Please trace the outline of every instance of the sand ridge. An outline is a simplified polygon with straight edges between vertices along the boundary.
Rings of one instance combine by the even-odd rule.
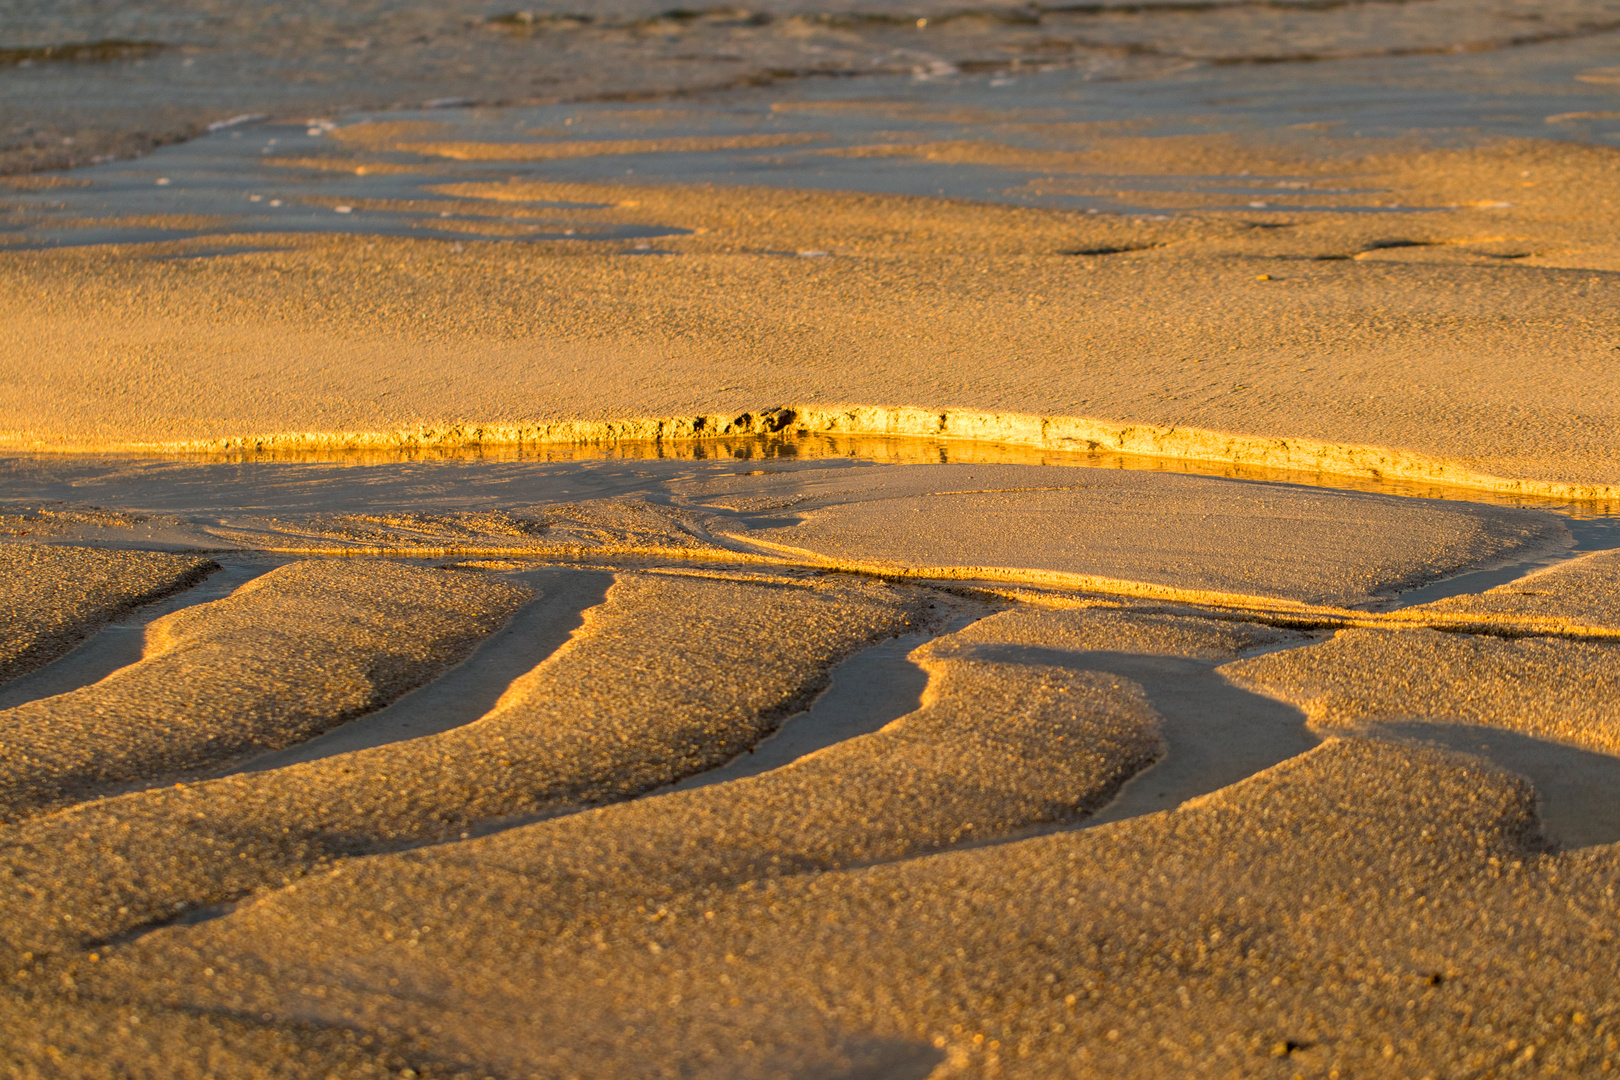
[[[1388,737],[1376,722],[1310,750],[1311,697],[1274,672],[1319,671],[1359,635],[1517,657],[1481,670],[1521,673],[1530,652],[1557,660],[1535,692],[1568,695],[1570,657],[1602,657],[1612,646],[1500,634],[1561,619],[1603,625],[1608,558],[1584,556],[1500,590],[1366,618],[1503,620],[1492,634],[1300,634],[1186,598],[1141,612],[1060,588],[937,638],[912,654],[930,676],[920,708],[896,722],[757,775],[659,795],[659,789],[743,753],[807,703],[840,659],[881,638],[944,626],[950,595],[778,559],[772,568],[703,566],[677,547],[663,566],[611,567],[615,531],[733,523],[739,536],[936,496],[1032,500],[1134,491],[1064,515],[1080,534],[1164,532],[1189,553],[1175,576],[1242,573],[1257,544],[1222,541],[1222,499],[1277,521],[1292,543],[1256,580],[1280,595],[1365,559],[1355,522],[1372,521],[1388,580],[1404,583],[1569,541],[1551,514],[1160,475],[965,465],[674,472],[657,497],[555,513],[543,502],[515,514],[449,514],[441,528],[473,540],[508,519],[603,530],[610,546],[560,572],[605,591],[564,645],[509,685],[484,715],[458,727],[252,772],[96,800],[7,827],[0,901],[9,931],[3,1023],[16,1032],[7,1067],[38,1070],[52,1047],[69,1076],[131,1066],[155,1053],[201,1053],[235,1075],[317,1075],[387,1063],[422,1075],[706,1071],[743,1075],[872,1068],[888,1074],[1147,1075],[1188,1068],[1213,1076],[1439,1069],[1534,1047],[1550,1061],[1601,1062],[1608,1030],[1590,1001],[1604,974],[1568,964],[1555,985],[1526,956],[1613,932],[1611,841],[1558,853],[1537,835],[1536,790],[1480,759]],[[1446,722],[1449,681],[1405,656],[1379,661],[1392,707]],[[1226,746],[1187,739],[1220,708],[1258,717],[1264,695],[1268,722],[1301,744],[1255,760],[1237,728]],[[533,562],[468,558],[466,569],[422,570],[364,561],[309,561],[319,574],[428,574],[493,584]],[[1188,768],[1225,776],[1166,814],[1150,804],[1157,787],[1185,788]],[[209,621],[202,604],[153,636],[152,661]],[[1565,1020],[1542,1028],[1501,985],[1533,985]],[[1402,1001],[1424,1015],[1485,1018],[1414,1042]],[[340,528],[439,529],[433,514],[396,517],[384,508]],[[1568,732],[1524,721],[1494,689],[1499,724],[1537,740],[1569,740]],[[83,1057],[108,1024],[132,1033],[108,1058]],[[852,521],[828,535],[873,543]],[[1299,514],[1327,514],[1329,529],[1301,528]],[[933,522],[918,542],[952,542]],[[1151,580],[1150,551],[1131,570]],[[1350,667],[1358,692],[1378,684]]]
[[[62,546],[45,547],[0,544],[0,617],[6,630],[0,641],[0,681],[16,678],[68,651],[101,624],[134,607],[195,584],[218,567],[209,560],[197,556]]]
[[[385,1047],[413,1046],[426,1066],[557,1072],[606,1066],[619,1075],[661,1076],[683,1067],[765,1076],[785,1067],[824,1072],[867,1066],[894,1074],[1151,1075],[1188,1067],[1209,1076],[1325,1074],[1349,1068],[1391,1074],[1536,1058],[1568,1067],[1594,1066],[1606,1056],[1602,995],[1608,970],[1579,948],[1555,972],[1526,960],[1530,953],[1566,949],[1612,923],[1613,860],[1554,860],[1537,850],[1526,788],[1507,777],[1434,752],[1340,741],[1191,808],[1137,822],[844,872],[683,891],[651,902],[586,895],[548,910],[573,913],[568,928],[525,941],[481,930],[490,913],[523,909],[533,898],[527,874],[495,875],[480,861],[461,870],[398,856],[288,892],[191,931],[164,931],[73,975],[88,992],[162,985],[144,1008],[283,1009],[291,1000],[337,1022],[362,1024]],[[1496,993],[1503,980],[1532,984],[1548,1012],[1533,1022],[1518,996]],[[1416,1040],[1407,1025],[1414,1009],[1445,1032]],[[286,940],[294,929],[304,948],[267,951],[258,942]],[[588,1038],[559,1041],[542,1035],[559,1023]]]
[[[1027,1078],[1605,1076],[1620,1066],[1614,950],[1620,939],[1620,643],[1614,522],[1582,519],[1620,507],[1613,118],[1614,0],[1070,7],[788,0],[691,12],[616,0],[571,14],[367,0],[16,3],[0,51],[0,173],[131,153],[226,123],[190,145],[70,176],[0,183],[0,556],[1,665],[45,665],[7,683],[0,744],[0,1074],[35,1080]],[[629,103],[637,94],[749,85],[738,93]],[[804,74],[882,72],[899,79],[784,84]]]
[[[0,712],[0,815],[11,822],[138,783],[148,785],[206,773],[230,762],[308,738],[382,704],[433,677],[465,656],[480,637],[496,629],[528,595],[525,590],[482,576],[374,563],[304,562],[276,569],[242,586],[229,597],[169,614],[148,627],[144,659],[90,686]],[[397,631],[400,618],[411,628],[407,635]]]
[[[827,669],[846,653],[876,638],[926,624],[925,600],[881,584],[836,581],[763,584],[625,574],[564,646],[513,683],[485,716],[464,727],[264,772],[247,772],[93,802],[10,829],[16,844],[0,868],[11,880],[6,918],[11,949],[37,954],[109,938],[182,910],[233,900],[258,888],[279,886],[337,858],[458,836],[481,825],[628,798],[723,763],[769,733],[824,683]],[[118,866],[112,878],[95,868]]]

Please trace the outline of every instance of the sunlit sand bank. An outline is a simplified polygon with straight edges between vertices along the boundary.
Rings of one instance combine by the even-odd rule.
[[[793,430],[961,435],[1064,449],[1096,449],[1415,478],[1578,497],[1610,497],[1619,478],[1610,446],[1615,380],[1610,209],[1616,199],[1613,151],[1505,147],[1334,164],[1349,171],[1378,170],[1406,204],[1433,210],[1392,220],[1365,215],[1221,214],[1160,222],[890,197],[680,188],[462,185],[463,197],[581,200],[620,208],[605,212],[694,230],[657,243],[670,253],[629,257],[621,246],[473,245],[378,239],[280,239],[271,251],[157,262],[138,247],[5,254],[0,372],[12,390],[0,412],[6,442],[16,449],[232,450],[511,444]],[[1226,170],[1256,157],[1220,146]],[[1170,139],[1164,167],[1189,168]]]

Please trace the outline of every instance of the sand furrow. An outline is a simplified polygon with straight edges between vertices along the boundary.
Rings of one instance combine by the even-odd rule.
[[[74,647],[99,626],[137,606],[193,585],[218,568],[212,561],[197,556],[150,552],[11,544],[0,546],[0,683],[37,668]]]
[[[237,759],[292,744],[379,706],[429,679],[471,651],[478,639],[498,627],[527,596],[527,590],[476,572],[452,572],[366,562],[303,562],[286,566],[254,580],[223,600],[187,608],[157,620],[148,628],[145,658],[92,685],[0,712],[0,814],[10,821],[132,785],[152,785],[194,775]]]
[[[388,856],[282,893],[208,924],[166,931],[73,970],[81,992],[141,1008],[267,1018],[253,1038],[296,1037],[292,1016],[358,1027],[380,1047],[410,1047],[427,1070],[436,1062],[503,1074],[657,1076],[923,1075],[1122,1076],[1420,1075],[1507,1064],[1533,1045],[1538,1063],[1574,1070],[1604,1057],[1607,956],[1586,944],[1614,939],[1614,860],[1558,860],[1537,852],[1530,791],[1518,781],[1452,755],[1350,739],[1320,749],[1179,811],[1112,826],[868,867],[724,887],[683,887],[653,903],[635,887],[619,893],[608,878],[566,896],[535,893],[533,879],[465,845],[446,856]],[[222,1052],[257,1057],[245,1034],[215,1036]],[[486,851],[509,855],[516,834],[490,842]],[[1433,1021],[1420,1039],[1410,1029],[1414,1014]]]
[[[565,646],[512,685],[484,719],[445,732],[278,769],[122,796],[86,805],[10,829],[0,864],[10,947],[31,953],[108,938],[192,907],[232,899],[259,887],[280,885],[328,859],[455,835],[481,822],[623,799],[718,765],[763,737],[820,689],[832,664],[865,643],[921,625],[927,614],[922,598],[884,585],[824,579],[791,585],[625,574]]]
[[[1365,479],[1421,481],[1460,489],[1537,498],[1612,502],[1620,497],[1620,485],[1499,476],[1479,471],[1466,461],[1389,446],[1260,435],[1170,424],[1120,423],[1097,417],[981,411],[961,408],[925,409],[858,404],[811,403],[721,415],[638,417],[521,424],[489,422],[368,431],[263,431],[170,442],[129,442],[113,448],[150,453],[282,452],[412,448],[509,447],[729,438],[784,434],[913,437],[1031,448],[1056,452],[1109,453]]]
[[[931,676],[923,707],[886,727],[753,777],[614,805],[506,831],[480,840],[425,848],[399,855],[423,878],[451,870],[526,880],[531,895],[523,932],[543,936],[552,917],[609,885],[614,896],[655,900],[684,890],[901,858],[959,843],[996,838],[1033,825],[1075,819],[1106,801],[1118,784],[1161,752],[1152,710],[1128,680],[1048,666],[923,658]],[[344,872],[364,875],[369,862],[361,861]]]

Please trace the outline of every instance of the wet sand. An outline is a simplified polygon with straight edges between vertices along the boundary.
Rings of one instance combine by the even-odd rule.
[[[243,114],[323,118],[345,109],[648,98],[811,77],[892,73],[944,78],[962,70],[1011,74],[1067,65],[1103,80],[1174,74],[1201,60],[1246,63],[1412,53],[1435,55],[1502,50],[1529,41],[1581,41],[1614,29],[1612,10],[1589,0],[1539,4],[1529,29],[1521,11],[1453,0],[1414,7],[1309,9],[1232,7],[1133,10],[994,2],[966,7],[932,0],[813,3],[775,0],[742,8],[673,9],[647,0],[598,1],[577,9],[522,9],[461,2],[424,7],[387,0],[261,0],[228,4],[199,0],[178,4],[141,0],[111,12],[94,3],[23,0],[8,8],[7,37],[0,51],[0,89],[18,116],[0,143],[0,173],[65,168],[176,141]]]
[[[5,636],[0,641],[0,679],[11,680],[67,652],[105,622],[135,607],[195,584],[218,567],[205,558],[149,552],[100,550],[91,548],[6,545],[0,548],[0,601],[4,606]]]
[[[1522,1055],[1601,1064],[1603,971],[1563,965],[1561,1027],[1542,1029],[1515,1012],[1535,955],[1605,926],[1615,828],[1603,800],[1614,760],[1600,693],[1608,555],[1575,555],[1502,588],[1398,610],[1404,630],[1311,631],[1298,617],[1224,607],[1232,581],[1277,598],[1354,600],[1535,551],[1568,552],[1568,529],[1551,513],[1148,473],[979,464],[674,472],[633,501],[533,504],[519,513],[572,533],[568,546],[491,558],[447,550],[486,539],[462,514],[411,516],[412,536],[432,538],[441,570],[309,557],[154,622],[146,657],[97,684],[8,713],[125,701],[203,733],[242,707],[241,691],[191,675],[187,703],[169,702],[156,669],[199,633],[309,642],[310,627],[354,627],[362,651],[393,635],[359,629],[357,602],[397,621],[399,587],[441,620],[463,664],[430,686],[284,753],[225,767],[224,775],[95,799],[5,827],[8,1068],[90,1076],[172,1058],[235,1077],[408,1067],[423,1075],[755,1073],[1091,1075],[1361,1070],[1394,1075]],[[981,560],[888,584],[781,550],[765,556],[725,545],[779,532],[786,512],[857,545],[876,542],[854,515],[885,505],[895,555],[920,542],[952,544],[948,517],[916,529],[912,501],[958,498],[967,471],[993,481],[1002,508],[1038,524],[1056,491],[1073,532],[984,547],[1010,573],[1040,548],[1105,561],[1115,577],[998,591]],[[862,678],[846,656],[902,635],[927,682],[913,710],[754,771],[741,763],[779,727],[841,721],[806,708],[830,679]],[[578,544],[581,522],[684,522],[688,544]],[[325,676],[302,677],[298,650],[238,667],[245,684],[330,696]],[[175,537],[221,517],[208,512],[139,521]],[[1074,547],[1074,537],[1158,533],[1155,545]],[[1526,638],[1511,620],[1554,619],[1588,630]],[[1436,642],[1476,657],[1467,671],[1435,661]],[[486,649],[469,646],[539,590]],[[333,520],[278,515],[279,536]],[[187,753],[192,770],[220,759],[207,741]],[[1462,611],[1481,628],[1435,633]],[[82,529],[107,537],[105,519],[84,512]],[[109,1057],[98,1032],[126,1031]],[[1379,659],[1365,640],[1408,651]],[[1453,1011],[1489,1026],[1455,1029]]]
[[[836,566],[929,576],[933,566],[943,574],[972,576],[974,567],[1025,570],[1028,581],[1063,581],[1080,588],[1084,579],[1121,579],[1210,594],[1257,594],[1323,604],[1358,605],[1426,578],[1442,577],[1465,565],[1489,562],[1500,554],[1562,549],[1568,542],[1562,524],[1531,511],[1446,506],[1298,489],[1256,489],[1221,481],[1101,471],[1063,473],[1014,467],[965,465],[868,472],[858,477],[795,475],[784,483],[738,478],[698,486],[694,499],[746,512],[746,529],[721,533],[742,545]],[[818,499],[805,481],[834,489]]]

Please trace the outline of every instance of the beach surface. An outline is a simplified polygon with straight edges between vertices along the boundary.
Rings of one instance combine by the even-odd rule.
[[[1619,247],[1620,7],[1609,1],[1088,6],[772,3],[692,12],[618,1],[573,12],[398,3],[19,3],[0,22],[0,595],[0,1073],[30,1080],[472,1078],[1604,1077],[1620,1066],[1620,809]]]

